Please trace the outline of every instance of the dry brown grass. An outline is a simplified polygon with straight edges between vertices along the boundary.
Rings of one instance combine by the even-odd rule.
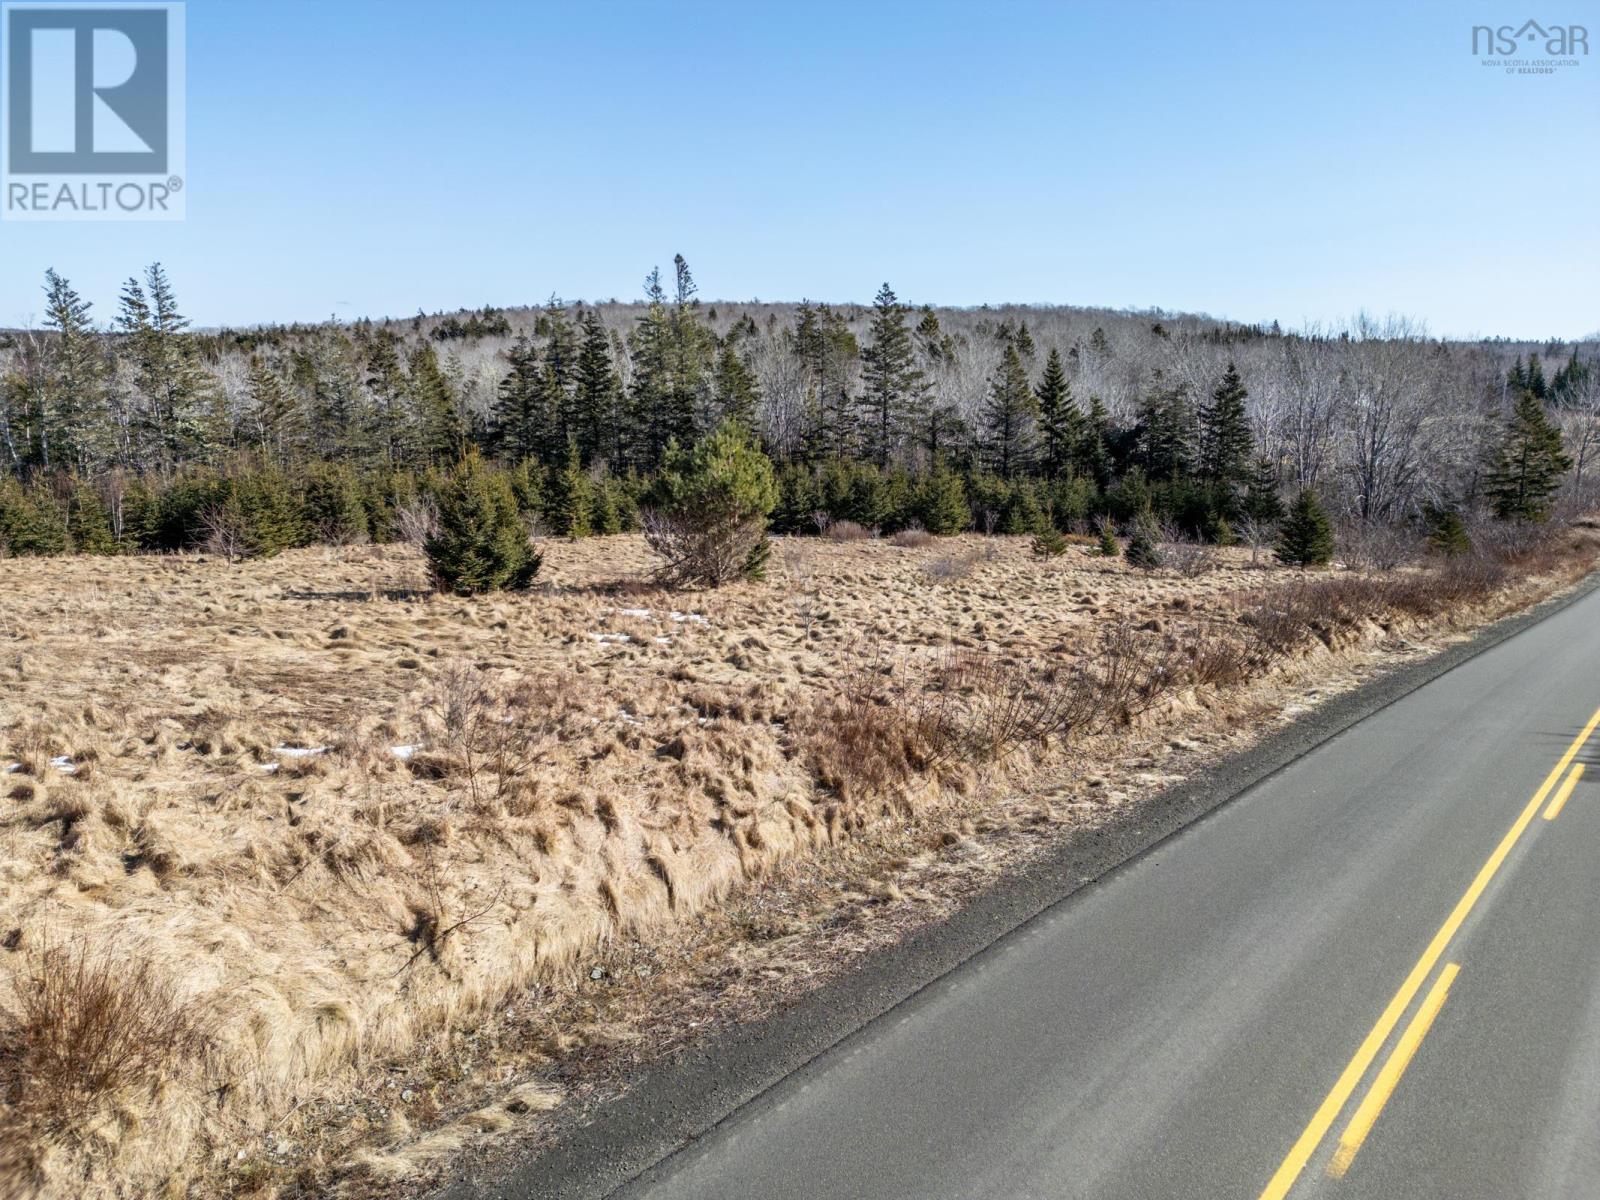
[[[537,591],[469,600],[414,591],[423,569],[414,550],[368,547],[302,551],[236,566],[201,558],[6,562],[0,630],[0,765],[20,764],[0,779],[0,1010],[10,1014],[4,1192],[27,1195],[208,1194],[278,1186],[301,1171],[323,1185],[357,1157],[374,1180],[551,1105],[549,1087],[475,1108],[449,1125],[432,1088],[403,1104],[384,1081],[526,1002],[541,1016],[518,1037],[554,1059],[570,1052],[567,1002],[620,947],[673,945],[731,898],[746,907],[779,872],[837,856],[941,812],[1001,801],[1027,772],[1116,757],[1137,729],[1183,730],[1214,715],[1193,697],[1248,683],[1272,660],[1312,674],[1330,649],[1443,618],[1436,595],[1475,605],[1473,620],[1528,598],[1491,572],[1463,565],[1443,588],[1410,574],[1313,576],[1249,569],[1247,551],[1223,551],[1203,576],[1139,572],[1077,550],[1044,564],[1030,559],[1026,539],[967,538],[907,552],[874,540],[782,546],[783,580],[698,594],[654,590],[643,538],[596,539],[551,550]],[[44,1011],[66,1012],[50,1027],[116,1030],[68,1042],[114,1045],[134,1031],[152,1053],[113,1086],[41,1033]],[[125,996],[66,1011],[59,980],[133,961],[147,965]],[[25,1096],[63,1095],[53,1077],[88,1095],[70,1127],[20,1120]],[[1567,558],[1530,553],[1520,570],[1542,572],[1546,590],[1577,570]],[[339,1153],[293,1149],[319,1121]],[[464,1056],[488,1090],[497,1060],[482,1049]],[[962,571],[926,573],[940,555],[960,559]],[[860,903],[884,904],[890,892],[866,889]],[[949,846],[968,844],[964,815]],[[473,1091],[456,1065],[453,1088]]]

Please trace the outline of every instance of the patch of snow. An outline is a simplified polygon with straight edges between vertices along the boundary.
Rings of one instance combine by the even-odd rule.
[[[0,773],[12,773],[20,771],[22,764],[19,762],[11,762],[0,769]]]
[[[647,608],[624,608],[620,609],[609,610],[619,615],[635,618],[649,618],[652,614],[652,610]]]
[[[632,640],[629,634],[617,632],[590,632],[589,638],[599,643],[610,644],[627,643]]]
[[[670,613],[671,620],[682,623],[688,622],[703,625],[710,625],[709,619],[699,613],[682,613],[675,610]]]
[[[310,757],[323,754],[329,750],[328,746],[314,747],[302,747],[278,746],[273,748],[273,753],[290,758],[299,758]]]
[[[626,723],[637,725],[643,725],[644,721],[625,708],[621,708],[618,712],[619,718]]]
[[[399,745],[389,748],[392,754],[404,761],[409,760],[418,752],[424,748],[422,744]]]
[[[657,636],[652,639],[655,644],[662,645],[670,645],[673,639],[669,636]]]

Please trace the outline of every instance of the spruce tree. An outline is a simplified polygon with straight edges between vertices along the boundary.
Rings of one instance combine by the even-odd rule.
[[[1042,453],[1041,466],[1046,477],[1055,481],[1070,473],[1085,433],[1083,417],[1077,409],[1059,352],[1053,347],[1049,353],[1043,375],[1035,391],[1038,416],[1038,429]]]
[[[581,459],[585,465],[604,459],[616,470],[626,466],[625,441],[621,431],[620,388],[614,367],[608,334],[597,312],[589,308],[580,320],[582,332],[574,396],[576,437]]]
[[[931,470],[920,482],[913,497],[913,508],[918,519],[929,533],[937,535],[957,534],[969,528],[972,517],[961,477],[938,459]]]
[[[1014,343],[1007,343],[1001,364],[991,381],[990,392],[984,413],[984,438],[989,461],[994,470],[1004,478],[1026,471],[1031,462],[1035,436],[1035,400],[1022,362]]]
[[[1325,565],[1331,560],[1334,546],[1331,520],[1314,493],[1308,489],[1301,491],[1290,507],[1281,527],[1276,552],[1278,559],[1285,564],[1304,567]]]
[[[717,361],[714,378],[715,409],[718,422],[732,420],[748,428],[753,428],[758,397],[758,390],[755,376],[738,352],[734,341],[731,337],[724,343]]]
[[[506,354],[511,368],[500,383],[494,410],[495,450],[504,461],[515,464],[530,460],[538,461],[550,438],[541,365],[537,349],[526,335],[520,335]]]
[[[1248,485],[1253,451],[1253,439],[1245,403],[1248,394],[1234,365],[1231,361],[1202,413],[1199,464],[1200,476],[1213,490],[1218,508],[1223,516],[1235,516],[1237,496]]]
[[[780,495],[771,462],[741,425],[729,420],[691,448],[671,445],[651,495],[652,517],[646,525],[647,541],[665,561],[663,576],[677,585],[719,586],[735,578],[758,579],[763,576],[770,552],[766,526]]]
[[[1134,520],[1124,557],[1130,565],[1147,570],[1159,568],[1163,562],[1158,534],[1153,520],[1147,513]]]
[[[474,452],[469,452],[447,475],[437,494],[439,517],[437,534],[423,546],[438,590],[468,595],[503,589],[527,588],[543,563],[540,555],[535,552],[507,477],[490,469]]]
[[[160,263],[148,266],[143,282],[130,278],[123,287],[118,325],[126,340],[136,388],[144,400],[143,431],[152,448],[151,460],[179,463],[202,457],[207,450],[204,418],[212,390],[210,378],[201,366],[194,340],[187,331],[189,322],[178,309],[175,294]]]
[[[1244,514],[1261,525],[1273,525],[1282,519],[1284,509],[1279,493],[1275,467],[1269,458],[1256,458],[1250,477],[1244,502]]]
[[[861,442],[865,459],[881,468],[887,466],[926,391],[923,374],[917,364],[907,318],[908,308],[901,304],[888,282],[883,284],[875,298],[869,345],[863,353]]]
[[[1502,520],[1541,522],[1548,516],[1550,499],[1559,488],[1562,476],[1572,467],[1572,460],[1565,452],[1560,430],[1549,418],[1542,403],[1531,389],[1519,395],[1488,478],[1486,492],[1496,516]]]
[[[114,437],[109,414],[109,362],[90,321],[91,303],[84,301],[65,279],[52,270],[46,270],[46,326],[56,331],[45,357],[42,402],[44,412],[41,466],[71,467],[83,472],[104,464],[111,456]]]
[[[1103,493],[1110,488],[1112,476],[1112,461],[1110,449],[1110,418],[1104,402],[1098,395],[1092,395],[1083,433],[1075,453],[1075,465],[1079,474],[1094,481],[1096,488]]]
[[[437,354],[431,345],[423,342],[410,355],[408,386],[419,450],[425,461],[436,464],[461,456],[467,440],[454,389],[439,363]]]
[[[1458,557],[1471,551],[1471,540],[1464,523],[1456,510],[1448,506],[1430,506],[1424,513],[1427,531],[1427,541],[1431,549],[1446,557]]]

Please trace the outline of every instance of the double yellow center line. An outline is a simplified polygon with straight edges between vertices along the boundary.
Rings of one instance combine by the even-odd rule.
[[[1260,1195],[1260,1200],[1282,1200],[1291,1189],[1448,946],[1511,851],[1584,745],[1600,726],[1600,710],[1595,712],[1489,857],[1380,1016]],[[1574,772],[1545,816],[1553,818],[1575,785],[1579,772]],[[1435,1016],[1450,985],[1441,974],[1442,989],[1436,984],[1429,998]],[[1347,1144],[1356,1132],[1355,1149],[1366,1134],[1357,1128],[1359,1111],[1340,1141]],[[1407,1031],[1419,1043],[1433,1016],[1422,1022],[1420,1014]],[[1390,1090],[1404,1067],[1399,1046],[1384,1071],[1398,1064]],[[1387,1091],[1378,1096],[1370,1116],[1373,1121],[1387,1096]],[[1351,1148],[1343,1165],[1355,1154]]]

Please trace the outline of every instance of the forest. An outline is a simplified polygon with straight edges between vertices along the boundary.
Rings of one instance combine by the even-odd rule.
[[[1419,532],[1482,514],[1533,521],[1594,491],[1600,442],[1597,342],[1448,341],[1403,318],[1355,317],[1345,328],[1293,330],[1181,314],[1048,306],[914,307],[884,283],[871,304],[704,302],[681,254],[668,277],[651,270],[640,302],[562,303],[394,319],[200,330],[183,315],[173,282],[158,263],[126,282],[109,323],[59,274],[46,273],[42,327],[0,334],[0,547],[9,554],[168,552],[200,547],[230,511],[240,552],[268,554],[293,545],[396,540],[406,504],[439,488],[442,473],[471,453],[504,477],[533,532],[575,537],[636,529],[665,456],[730,421],[750,429],[776,469],[775,532],[812,533],[842,520],[880,531],[1036,533],[1153,520],[1170,535],[1220,543],[1265,536],[1295,496],[1314,494],[1352,543],[1379,529]]]

